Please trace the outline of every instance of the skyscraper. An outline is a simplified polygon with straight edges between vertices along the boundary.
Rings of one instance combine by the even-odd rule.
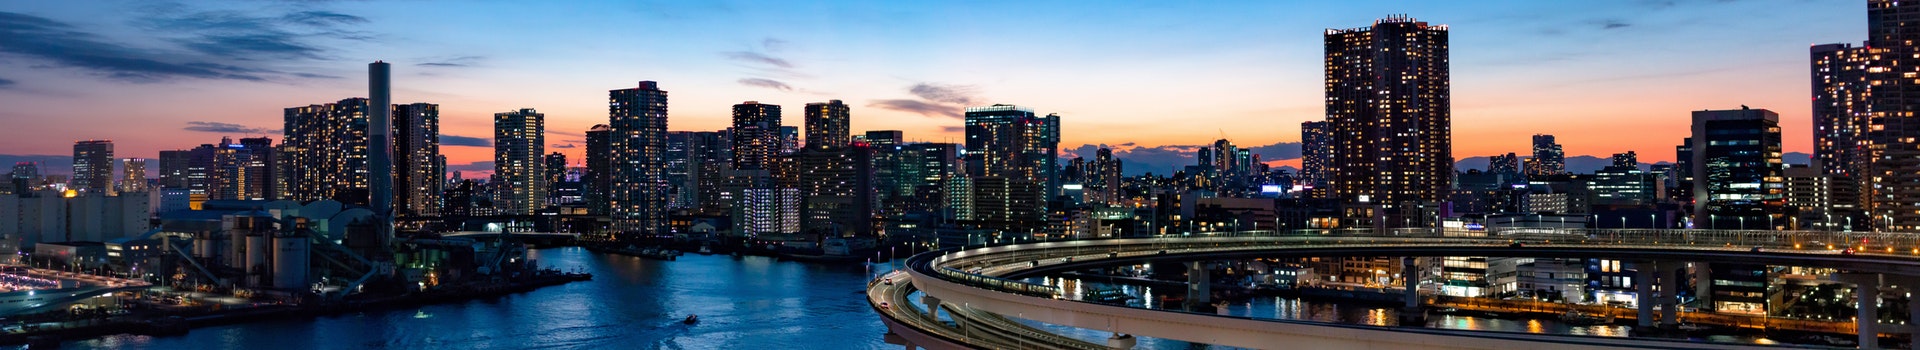
[[[1528,176],[1537,176],[1556,175],[1566,173],[1564,156],[1564,152],[1561,145],[1557,143],[1553,135],[1535,134],[1532,139],[1533,156],[1528,159],[1526,170]]]
[[[1909,232],[1920,229],[1920,101],[1920,83],[1912,77],[1920,72],[1920,46],[1913,43],[1920,32],[1920,2],[1890,0],[1868,0],[1868,24],[1869,36],[1865,46],[1872,48],[1877,59],[1869,71],[1869,79],[1872,83],[1869,101],[1870,121],[1870,149],[1874,151],[1871,169],[1863,178],[1869,182],[1864,186],[1872,206],[1870,221],[1884,230]]]
[[[33,162],[17,162],[13,166],[10,176],[10,185],[15,194],[23,194],[37,189],[41,180],[37,163]]]
[[[782,132],[780,106],[748,101],[733,106],[732,139],[733,168],[740,170],[755,170],[768,169],[774,157],[781,155],[785,142]]]
[[[657,83],[652,81],[641,81],[636,88],[609,91],[609,147],[613,161],[610,165],[611,183],[609,202],[613,231],[628,235],[656,236],[670,234],[667,219],[668,210],[665,157],[668,110],[667,92],[658,88]]]
[[[184,189],[188,188],[188,171],[191,152],[186,150],[161,150],[158,157],[158,186],[165,188],[173,188]]]
[[[276,154],[270,138],[243,138],[237,143],[229,138],[223,138],[218,145],[204,145],[197,149],[203,157],[210,154],[211,159],[200,159],[200,169],[191,169],[200,173],[199,180],[203,182],[200,187],[208,199],[221,200],[256,200],[277,199],[274,177]]]
[[[805,142],[807,148],[832,148],[845,147],[850,141],[850,108],[839,100],[831,100],[824,103],[810,103],[805,106],[805,117],[806,137]]]
[[[810,145],[793,156],[798,169],[798,188],[802,197],[802,209],[801,226],[803,230],[819,230],[846,235],[870,235],[875,193],[872,149],[863,143],[847,147],[820,148],[816,145]]]
[[[1123,166],[1122,161],[1114,157],[1110,148],[1102,147],[1097,150],[1094,160],[1088,164],[1084,183],[1087,196],[1087,202],[1111,205],[1116,205],[1120,204],[1121,183],[1123,172]]]
[[[287,108],[285,112],[284,137],[282,141],[290,152],[282,157],[281,168],[289,199],[302,202],[317,200],[331,199],[354,205],[371,205],[367,164],[368,146],[368,98],[349,98],[333,103]]]
[[[967,108],[965,113],[966,149],[966,171],[968,176],[976,178],[972,188],[977,192],[986,189],[993,193],[1013,191],[1006,200],[1019,202],[995,202],[1006,205],[976,206],[974,216],[981,218],[991,218],[991,225],[1009,225],[1005,227],[990,227],[1008,230],[1037,229],[1029,226],[1044,223],[1047,211],[1046,202],[1058,188],[1058,150],[1060,120],[1058,115],[1036,116],[1032,109],[1006,104],[997,104],[991,106]],[[992,210],[1010,210],[1013,212],[996,212]],[[992,177],[999,180],[978,180]],[[1032,193],[1018,192],[1027,190],[1036,191]]]
[[[496,113],[494,119],[495,171],[493,175],[497,198],[494,205],[503,215],[529,215],[545,207],[548,192],[544,140],[544,115],[530,108],[524,108],[517,111]]]
[[[1445,25],[1431,25],[1403,15],[1377,20],[1369,27],[1325,31],[1326,111],[1333,146],[1333,196],[1346,203],[1379,203],[1385,210],[1409,202],[1433,202],[1447,198],[1453,173],[1450,132],[1450,91],[1448,31]],[[1349,213],[1349,217],[1372,217],[1371,213]]]
[[[393,114],[393,134],[395,203],[394,214],[398,216],[437,216],[443,205],[441,200],[446,184],[445,165],[439,152],[438,105],[426,103],[394,105]]]
[[[901,145],[905,143],[903,132],[899,130],[870,130],[861,135],[855,137],[858,141],[863,141],[875,147],[887,147]]]
[[[146,163],[146,159],[140,158],[127,158],[122,160],[123,175],[120,185],[119,191],[123,193],[132,192],[147,192]]]
[[[1692,113],[1691,158],[1688,163],[1692,170],[1693,219],[1695,228],[1773,229],[1778,220],[1783,218],[1784,197],[1783,168],[1778,114],[1764,109],[1745,109],[1737,110],[1720,110],[1696,111]]]
[[[1333,169],[1333,142],[1327,121],[1310,121],[1302,123],[1302,167],[1298,173],[1299,183],[1310,188],[1309,197],[1322,198],[1326,196],[1328,187],[1328,182],[1331,177]]]
[[[583,177],[584,186],[583,193],[583,199],[590,214],[604,215],[609,212],[609,198],[611,192],[613,175],[612,170],[613,154],[611,143],[612,130],[609,125],[602,124],[594,126],[585,132],[586,150],[586,172]]]
[[[564,153],[554,152],[544,156],[543,161],[544,174],[543,177],[547,186],[545,197],[545,202],[554,205],[562,204],[562,197],[565,196],[564,190],[559,184],[567,181],[568,164]]]
[[[1810,52],[1813,101],[1812,111],[1815,158],[1821,161],[1823,173],[1851,177],[1871,158],[1865,155],[1869,144],[1866,136],[1870,128],[1868,104],[1871,88],[1868,75],[1873,50],[1844,44],[1812,45]]]
[[[110,193],[113,183],[113,142],[108,140],[89,140],[76,142],[73,148],[73,176],[69,188],[85,192],[102,193]]]
[[[1496,174],[1502,177],[1502,181],[1506,183],[1524,183],[1525,179],[1522,175],[1523,173],[1520,159],[1516,153],[1509,152],[1503,155],[1497,155],[1490,157],[1489,164],[1487,170],[1490,173]]]

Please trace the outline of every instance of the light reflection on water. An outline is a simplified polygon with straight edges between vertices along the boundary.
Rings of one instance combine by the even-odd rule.
[[[1398,307],[1369,304],[1303,300],[1283,297],[1261,297],[1226,305],[1225,315],[1260,318],[1281,319],[1382,326],[1398,326]],[[1553,318],[1500,318],[1479,316],[1434,314],[1428,318],[1426,326],[1433,328],[1610,337],[1628,337],[1631,326],[1609,325],[1572,326]],[[1136,298],[1127,302],[1128,306],[1150,308],[1180,308],[1178,301],[1162,299],[1173,295],[1157,294],[1148,286],[1110,285],[1097,281],[1082,281],[1070,278],[1060,278],[1048,282],[1073,285],[1083,291],[1098,288],[1116,288]],[[1772,339],[1748,335],[1712,335],[1696,339],[1713,342],[1763,344],[1777,344]],[[1046,325],[1028,322],[1035,326],[1073,335],[1083,340],[1103,342],[1108,333]],[[1139,340],[1142,349],[1173,349],[1199,345],[1176,341],[1143,337]],[[1183,289],[1172,289],[1169,293],[1185,293]]]

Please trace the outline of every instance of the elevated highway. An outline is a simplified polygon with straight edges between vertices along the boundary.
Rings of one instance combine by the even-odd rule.
[[[1325,235],[1258,232],[1017,244],[921,254],[909,259],[906,271],[913,286],[943,305],[1047,323],[1108,332],[1250,348],[1296,347],[1313,348],[1607,348],[1626,347],[1683,349],[1742,348],[1746,345],[1701,343],[1663,339],[1593,337],[1436,329],[1420,327],[1384,327],[1250,318],[1135,308],[1065,299],[1057,287],[1024,282],[1020,279],[1050,272],[1160,260],[1178,261],[1283,256],[1442,256],[1607,257],[1613,259],[1655,261],[1703,261],[1834,267],[1852,272],[1863,291],[1877,291],[1887,276],[1920,276],[1920,242],[1910,235],[1806,232],[1675,230],[1565,230],[1480,237],[1453,237],[1415,232]],[[1879,332],[1906,332],[1903,326],[1879,325],[1868,315],[1862,323]],[[914,327],[894,328],[896,335],[914,331]],[[1110,342],[1116,349],[1131,346],[1130,342]],[[1642,316],[1650,316],[1650,303],[1643,303]],[[1871,338],[1861,336],[1864,345],[1872,346]],[[1871,282],[1860,275],[1881,277]],[[963,345],[989,346],[962,341]]]

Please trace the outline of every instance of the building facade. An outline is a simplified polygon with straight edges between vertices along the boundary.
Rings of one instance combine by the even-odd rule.
[[[548,176],[545,157],[544,115],[529,107],[515,111],[496,113],[494,117],[494,165],[493,184],[496,188],[495,206],[505,215],[529,215],[540,209],[544,208],[548,194]]]
[[[608,201],[613,231],[619,234],[653,236],[670,234],[667,219],[667,191],[665,162],[668,109],[667,92],[658,88],[657,82],[643,80],[636,88],[611,90],[609,100],[609,148],[612,154],[609,172],[612,178]]]
[[[1743,108],[1738,110],[1698,111],[1692,112],[1691,158],[1688,163],[1692,170],[1693,221],[1695,228],[1711,228],[1772,229],[1784,219],[1785,189],[1778,114],[1768,110]]]
[[[75,142],[73,149],[73,174],[69,188],[80,191],[106,194],[111,193],[114,184],[113,179],[114,162],[112,141],[106,140],[89,140]]]
[[[1400,212],[1394,208],[1414,202],[1435,202],[1447,199],[1454,171],[1451,149],[1450,87],[1448,31],[1445,25],[1431,25],[1403,15],[1376,20],[1373,26],[1349,29],[1330,29],[1325,32],[1326,112],[1329,130],[1334,145],[1332,195],[1347,205],[1364,204],[1345,214],[1349,219],[1366,220],[1375,216],[1373,211]]]

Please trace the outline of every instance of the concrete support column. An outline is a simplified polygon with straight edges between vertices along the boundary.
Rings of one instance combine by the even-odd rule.
[[[1836,275],[1834,279],[1846,283],[1854,284],[1857,310],[1856,319],[1856,332],[1860,349],[1877,349],[1879,332],[1877,316],[1878,310],[1879,288],[1883,285],[1880,275],[1869,273],[1844,273]]]
[[[1416,265],[1416,258],[1412,257],[1403,257],[1402,275],[1404,294],[1404,309],[1407,311],[1416,311],[1421,309],[1420,301],[1418,291],[1419,270]]]
[[[1666,328],[1676,328],[1678,324],[1678,308],[1677,295],[1679,290],[1678,281],[1682,274],[1675,272],[1683,265],[1678,262],[1665,261],[1656,263],[1659,269],[1658,274],[1660,282],[1661,327]]]
[[[937,321],[941,301],[937,298],[928,295],[924,295],[921,299],[925,307],[928,317]]]
[[[1195,261],[1184,263],[1188,269],[1188,284],[1186,304],[1190,312],[1200,307],[1211,303],[1210,296],[1210,290],[1211,284],[1210,273],[1205,261]]]
[[[1878,322],[1877,318],[1878,312],[1879,286],[1877,281],[1869,281],[1863,279],[1856,286],[1857,311],[1856,324],[1859,348],[1864,349],[1873,349],[1878,348]]]
[[[905,350],[914,350],[918,347],[910,341],[899,335],[896,333],[890,332],[885,334],[883,338],[886,343],[890,344],[903,345]]]
[[[1127,350],[1133,348],[1136,344],[1136,340],[1133,336],[1126,334],[1121,334],[1115,333],[1107,339],[1107,346],[1109,349],[1120,350]]]
[[[1711,274],[1712,264],[1704,262],[1695,262],[1693,265],[1692,280],[1695,281],[1694,290],[1694,294],[1700,308],[1709,310],[1716,309],[1713,303],[1711,287],[1712,285],[1712,276]]]
[[[1644,330],[1652,327],[1654,323],[1653,306],[1656,301],[1654,296],[1653,289],[1657,268],[1652,262],[1646,261],[1635,262],[1636,274],[1634,280],[1636,291],[1636,305],[1638,310],[1637,325],[1637,330]]]

